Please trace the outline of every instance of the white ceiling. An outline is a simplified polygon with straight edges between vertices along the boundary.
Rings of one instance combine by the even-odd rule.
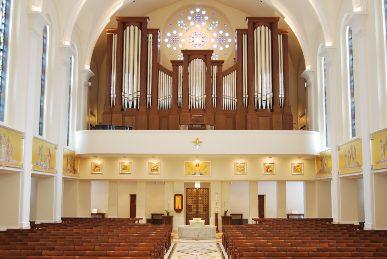
[[[285,22],[280,25],[286,27],[286,24],[290,27],[299,41],[303,51],[307,65],[313,64],[318,44],[326,42],[332,42],[336,45],[338,36],[335,29],[339,23],[344,9],[351,10],[353,2],[358,5],[364,0],[245,0],[217,0],[218,3],[229,6],[252,16],[279,16],[283,17]],[[99,37],[106,26],[110,22],[110,18],[118,14],[141,16],[145,15],[160,8],[166,7],[177,2],[188,3],[205,3],[212,0],[205,1],[201,0],[196,1],[190,0],[136,0],[133,4],[131,0],[30,0],[34,2],[44,1],[44,4],[54,5],[59,15],[59,22],[62,29],[63,40],[72,41],[76,41],[84,63],[89,65],[94,47]]]

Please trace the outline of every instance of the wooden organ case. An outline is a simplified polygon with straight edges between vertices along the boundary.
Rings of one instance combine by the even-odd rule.
[[[172,70],[168,69],[159,63],[159,29],[147,29],[148,17],[117,17],[118,28],[107,30],[107,79],[104,110],[102,124],[125,126],[141,130],[170,130],[195,128],[225,130],[288,130],[293,128],[291,109],[289,103],[288,56],[288,32],[278,29],[279,18],[265,18],[247,17],[248,29],[236,29],[236,55],[234,64],[230,68],[224,69],[222,60],[211,60],[213,50],[182,50],[183,60],[171,60]]]

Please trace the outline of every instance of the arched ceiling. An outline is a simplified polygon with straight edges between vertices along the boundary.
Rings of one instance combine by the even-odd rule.
[[[333,33],[337,19],[339,7],[343,2],[353,1],[351,0],[241,0],[216,0],[220,3],[239,10],[253,16],[281,16],[290,27],[298,39],[302,48],[307,66],[313,64],[315,54],[317,50],[317,46],[322,42],[335,44],[335,36]],[[71,41],[76,33],[79,40],[82,55],[81,60],[85,65],[89,64],[91,59],[94,47],[99,37],[103,30],[115,14],[125,13],[126,15],[141,16],[160,8],[165,7],[179,1],[183,2],[186,0],[107,0],[44,0],[47,1],[54,1],[61,15],[61,22],[64,26],[63,33],[63,41]],[[197,1],[199,4],[207,1]]]

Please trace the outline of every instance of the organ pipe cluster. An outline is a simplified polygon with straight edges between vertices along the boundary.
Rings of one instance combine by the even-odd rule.
[[[201,59],[195,59],[190,62],[188,67],[189,77],[189,109],[205,109],[205,100],[206,94],[205,96],[206,73],[206,67],[205,62]]]
[[[126,28],[124,32],[124,44],[123,55],[124,59],[123,64],[123,90],[122,95],[123,107],[127,109],[133,108],[138,110],[140,103],[140,78],[141,56],[141,30],[136,26],[131,25]]]
[[[122,52],[123,58],[122,69],[122,93],[117,93],[117,54],[118,38],[117,34],[113,34],[111,40],[111,51],[110,84],[110,107],[116,106],[117,94],[122,94],[122,103],[123,109],[139,109],[140,105],[141,57],[141,50],[142,44],[147,44],[146,86],[146,105],[149,109],[155,104],[160,111],[172,108],[174,76],[176,76],[177,90],[177,104],[179,108],[183,107],[183,95],[186,91],[183,87],[183,66],[178,64],[177,75],[157,63],[158,58],[154,56],[154,43],[158,40],[151,32],[147,36],[147,41],[142,43],[142,31],[137,25],[128,25],[123,32],[123,47]],[[255,109],[273,109],[273,52],[271,27],[264,25],[260,25],[254,28],[253,40],[254,56],[248,57],[248,33],[243,33],[241,37],[241,56],[237,58],[240,65],[225,73],[215,65],[211,65],[211,86],[212,94],[211,99],[213,108],[217,106],[217,97],[222,99],[222,110],[236,110],[238,102],[237,93],[237,83],[241,83],[242,98],[240,101],[246,109],[248,107],[249,93],[249,87],[253,88]],[[202,58],[195,58],[188,63],[188,109],[206,109],[206,64]],[[284,47],[284,38],[283,34],[278,34],[278,46],[279,80],[278,97],[279,106],[283,108],[285,104]],[[254,69],[254,84],[250,87],[248,71],[251,58]],[[152,103],[153,94],[157,94],[157,104]],[[222,96],[218,96],[217,87],[221,87]],[[151,87],[157,81],[156,88]],[[239,68],[243,71],[238,75]],[[154,81],[153,76],[159,77]],[[157,88],[157,93],[152,92]]]
[[[226,110],[236,110],[237,106],[237,102],[236,79],[236,69],[229,74],[223,77],[223,109]]]
[[[158,106],[159,110],[168,109],[170,109],[172,105],[172,76],[168,75],[168,74],[161,70],[159,72],[159,78],[158,93],[159,91]]]
[[[271,109],[273,105],[273,97],[272,74],[272,48],[271,29],[266,26],[258,26],[254,31],[254,49],[255,57],[254,55],[255,73],[254,72],[255,79],[255,83],[254,87],[255,91],[255,109]]]

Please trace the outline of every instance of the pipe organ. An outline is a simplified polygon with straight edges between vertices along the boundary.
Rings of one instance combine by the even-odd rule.
[[[148,17],[117,17],[117,28],[107,30],[107,82],[105,94],[105,109],[102,123],[120,126],[128,126],[134,129],[180,129],[193,128],[238,129],[292,129],[292,117],[289,103],[288,68],[288,32],[277,29],[279,18],[267,18],[247,17],[248,28],[236,30],[236,50],[235,62],[231,67],[224,69],[222,60],[211,60],[213,50],[182,50],[182,60],[171,60],[172,70],[160,64],[159,58],[160,33],[158,29],[148,29]]]

